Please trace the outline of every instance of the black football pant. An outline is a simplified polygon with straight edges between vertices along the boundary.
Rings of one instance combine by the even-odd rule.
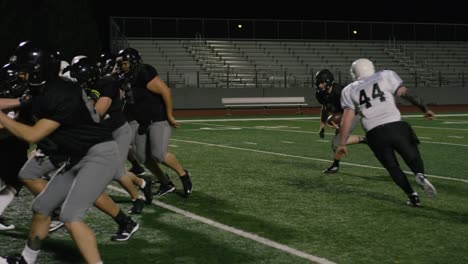
[[[399,121],[378,126],[367,132],[366,136],[369,146],[378,160],[387,170],[394,181],[406,194],[410,194],[414,192],[399,164],[396,155],[397,152],[414,173],[424,173],[424,167],[418,147],[419,141],[414,132],[409,124],[403,121]]]

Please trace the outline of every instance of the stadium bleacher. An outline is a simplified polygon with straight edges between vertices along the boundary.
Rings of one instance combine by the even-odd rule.
[[[386,41],[308,41],[278,40],[274,41],[262,40],[224,40],[180,39],[129,39],[127,44],[139,50],[146,63],[155,66],[171,87],[178,88],[196,87],[247,88],[263,87],[267,88],[310,87],[315,72],[326,67],[335,73],[337,81],[345,84],[351,81],[349,66],[356,58],[365,57],[371,59],[375,64],[377,69],[391,69],[396,71],[406,83],[412,86],[430,86],[453,85],[464,80],[463,72],[467,72],[468,64],[465,59],[468,55],[467,42],[401,42],[397,44],[390,44]]]

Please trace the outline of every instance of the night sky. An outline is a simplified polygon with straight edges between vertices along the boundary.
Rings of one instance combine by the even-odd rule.
[[[409,22],[432,23],[468,23],[468,14],[461,1],[417,1],[411,0],[403,1],[399,0],[375,1],[336,1],[324,0],[304,1],[283,1],[277,4],[257,1],[218,1],[209,3],[198,1],[172,1],[136,0],[130,1],[123,5],[115,4],[115,1],[101,0],[97,6],[99,13],[114,16],[133,16],[166,17],[215,18],[275,19],[308,20],[368,21],[385,22]]]

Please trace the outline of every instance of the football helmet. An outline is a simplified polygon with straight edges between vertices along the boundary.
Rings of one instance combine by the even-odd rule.
[[[103,52],[99,57],[96,64],[99,69],[102,76],[107,74],[111,74],[113,70],[115,65],[115,61],[116,57],[115,54],[108,52]]]
[[[374,74],[375,73],[375,69],[373,63],[369,60],[365,58],[361,58],[356,60],[352,63],[350,70],[352,76],[354,80],[359,80],[370,76]]]
[[[91,60],[85,56],[81,55],[79,56],[75,56],[72,60],[72,62],[69,69],[70,73],[70,77],[76,79],[78,84],[83,88],[88,89],[86,88],[91,88],[94,83],[99,77],[99,70]]]
[[[139,53],[136,49],[132,48],[126,48],[124,49],[119,51],[116,58],[116,63],[120,72],[131,73],[132,73],[137,66],[141,63],[141,57]],[[125,71],[122,67],[122,62],[126,61],[130,63],[128,71]]]
[[[27,85],[25,81],[19,78],[19,67],[14,64],[5,64],[0,70],[0,96],[7,98],[18,98],[24,95],[27,89]]]
[[[326,69],[321,69],[323,70],[318,71],[315,76],[315,82],[317,89],[320,89],[319,86],[322,83],[326,83],[326,88],[328,88],[334,84],[334,77],[330,70]]]
[[[29,74],[28,81],[31,86],[40,86],[46,83],[48,74],[50,74],[51,66],[52,62],[51,62],[50,58],[45,51],[34,44],[30,41],[25,41],[20,43],[10,58],[10,63],[17,65],[19,72],[24,72]]]

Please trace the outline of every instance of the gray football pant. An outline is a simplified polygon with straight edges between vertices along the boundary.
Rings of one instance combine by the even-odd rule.
[[[138,161],[145,163],[147,158],[146,156],[149,150],[152,156],[159,162],[163,162],[166,158],[168,152],[168,148],[171,135],[172,131],[171,127],[167,121],[161,121],[159,122],[155,122],[150,125],[146,134],[139,135],[137,131],[135,136],[136,154]]]
[[[360,122],[360,118],[359,116],[355,116],[353,120],[349,131],[348,138],[352,133],[356,127],[359,123]],[[341,132],[337,134],[333,137],[332,146],[333,150],[336,150],[337,146],[338,147],[340,139],[340,136]]]
[[[112,135],[118,146],[119,151],[120,155],[120,163],[122,167],[122,171],[126,172],[125,165],[130,145],[133,140],[134,134],[131,127],[130,126],[126,121],[125,124],[113,131]],[[119,180],[124,174],[120,175],[116,175],[116,180]]]
[[[58,169],[50,160],[48,156],[40,155],[37,154],[28,159],[28,160],[23,166],[19,173],[19,179],[41,179],[45,175],[57,169]],[[120,159],[122,166],[122,171],[126,172],[125,171],[125,163],[127,159],[128,150],[134,134],[131,128],[127,122],[123,125],[115,130],[112,134],[118,146],[119,151],[120,155]],[[120,175],[116,175],[115,180],[119,180],[124,174]]]
[[[58,169],[50,160],[48,156],[43,156],[33,155],[33,156],[28,159],[28,160],[23,166],[20,171],[18,175],[20,179],[40,179],[45,175],[57,169]]]
[[[83,220],[86,210],[91,207],[99,195],[103,193],[108,184],[113,180],[116,174],[123,175],[122,166],[115,160],[120,160],[120,156],[117,145],[115,141],[108,141],[93,146],[88,152],[86,156],[81,159],[79,163],[74,166],[69,170],[57,175],[51,179],[44,190],[36,198],[33,203],[33,212],[45,215],[51,215],[54,210],[61,205],[60,221],[67,223],[68,222],[79,221]]]

